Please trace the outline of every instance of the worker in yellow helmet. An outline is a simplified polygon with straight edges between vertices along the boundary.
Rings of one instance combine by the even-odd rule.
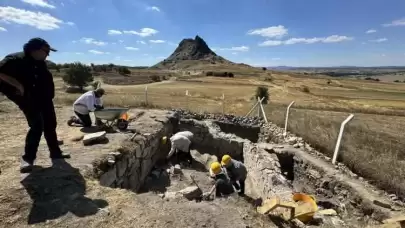
[[[235,191],[229,178],[222,168],[220,163],[218,162],[213,162],[210,166],[210,172],[212,172],[215,176],[214,175],[215,182],[214,186],[210,189],[210,191],[203,194],[203,198],[207,199],[208,198],[215,192],[215,196],[224,196],[229,195],[235,192]]]
[[[247,175],[247,170],[244,164],[240,161],[233,159],[228,155],[224,155],[222,158],[221,162],[222,164],[225,168],[233,186],[238,190],[240,195],[244,195],[245,187],[245,182]]]

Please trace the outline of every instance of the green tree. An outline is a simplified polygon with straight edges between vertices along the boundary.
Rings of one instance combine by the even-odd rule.
[[[119,67],[118,69],[118,73],[123,75],[127,75],[132,73],[131,72],[127,67]]]
[[[255,94],[255,98],[259,97],[260,99],[264,97],[263,101],[262,102],[263,104],[267,104],[269,99],[269,93],[268,88],[263,86],[258,86],[260,87],[257,87]]]
[[[91,68],[79,62],[78,62],[71,64],[71,66],[67,69],[66,73],[63,77],[64,82],[72,86],[77,86],[82,90],[84,89],[82,88],[88,85],[88,83],[89,83],[93,81],[93,76],[91,73]]]

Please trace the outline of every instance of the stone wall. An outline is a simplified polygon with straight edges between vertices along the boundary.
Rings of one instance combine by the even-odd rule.
[[[178,130],[181,131],[186,130],[191,131],[194,135],[192,142],[194,148],[198,150],[202,154],[206,153],[209,154],[214,155],[221,159],[223,155],[227,154],[236,159],[243,161],[243,146],[245,142],[249,142],[249,140],[243,139],[233,134],[229,134],[222,132],[219,126],[210,121],[200,121],[192,119],[181,119],[179,123]]]
[[[264,199],[269,198],[277,194],[282,198],[291,196],[292,190],[292,186],[291,181],[286,178],[282,173],[282,168],[277,155],[273,152],[271,148],[267,149],[260,147],[256,144],[247,143],[244,146],[243,152],[245,160],[245,165],[248,171],[248,176],[246,182],[246,195],[247,195],[253,198],[260,198]]]
[[[232,134],[222,132],[220,128],[215,122],[207,121],[199,121],[191,119],[180,119],[179,130],[188,130],[194,133],[194,137],[193,142],[198,151],[203,154],[207,153],[217,156],[219,160],[223,155],[227,153],[234,158],[238,160],[243,160],[248,172],[248,176],[246,182],[246,194],[253,198],[267,198],[275,195],[275,192],[282,197],[285,196],[290,197],[292,192],[292,186],[291,181],[287,180],[288,172],[283,176],[284,167],[280,164],[278,156],[271,148],[267,150],[248,140],[244,139]]]
[[[221,128],[219,129],[225,133],[235,134],[238,137],[250,140],[252,142],[257,142],[259,138],[259,134],[261,129],[260,126],[256,125],[244,125],[231,123],[220,121],[213,122]]]
[[[151,133],[139,133],[129,140],[123,142],[121,147],[117,152],[113,152],[96,166],[104,171],[99,177],[101,186],[116,187],[130,189],[133,191],[138,192],[147,176],[158,161],[165,158],[169,150],[168,145],[162,145],[161,141],[162,137],[173,133],[175,125],[178,120],[173,116],[161,121],[162,127]]]

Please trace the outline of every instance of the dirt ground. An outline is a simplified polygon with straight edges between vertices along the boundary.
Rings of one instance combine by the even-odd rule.
[[[71,142],[71,138],[80,133],[79,128],[69,128],[65,123],[71,112],[69,107],[57,107],[57,112],[59,124],[58,129],[59,138],[64,140],[63,150],[71,152],[72,158],[65,163],[51,166],[46,145],[42,140],[38,154],[38,166],[32,173],[23,175],[19,173],[19,163],[24,144],[24,140],[27,127],[25,120],[20,111],[10,104],[2,102],[0,117],[2,123],[0,127],[0,141],[2,150],[0,183],[4,183],[0,187],[0,227],[109,227],[113,226],[122,227],[234,227],[275,227],[267,218],[257,215],[250,204],[239,198],[234,198],[198,203],[183,199],[168,201],[151,192],[136,194],[126,190],[108,188],[100,186],[97,180],[93,180],[83,176],[83,172],[92,158],[98,154],[113,150],[116,145],[123,138],[111,139],[107,145],[99,145],[84,149],[80,142]],[[197,181],[201,182],[204,178],[205,173],[198,173]]]

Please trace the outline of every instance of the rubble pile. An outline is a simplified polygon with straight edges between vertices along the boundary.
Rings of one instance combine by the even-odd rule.
[[[174,109],[171,111],[173,111],[182,118],[187,119],[205,120],[206,119],[214,120],[237,125],[254,125],[263,126],[265,123],[263,119],[256,116],[254,117],[247,117],[237,116],[229,114],[224,114],[202,113],[196,113],[181,109]]]

